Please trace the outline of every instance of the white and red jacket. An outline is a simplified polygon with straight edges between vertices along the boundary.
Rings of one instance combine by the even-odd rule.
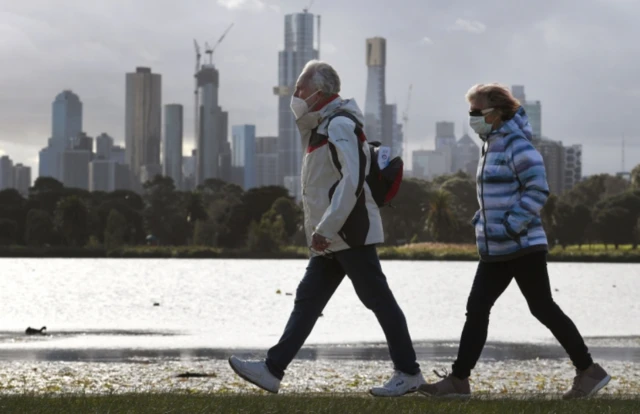
[[[353,99],[344,100],[337,96],[320,109],[303,116],[298,122],[302,140],[302,147],[306,152],[303,159],[301,177],[305,229],[308,245],[311,246],[311,237],[314,232],[327,238],[332,242],[327,250],[334,252],[364,245],[380,244],[385,240],[379,209],[365,180],[370,168],[371,158],[369,146],[363,133],[363,114]],[[331,116],[339,112],[348,112],[358,123],[346,116],[336,116],[328,122]]]

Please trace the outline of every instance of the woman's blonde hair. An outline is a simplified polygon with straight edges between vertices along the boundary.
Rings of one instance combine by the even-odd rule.
[[[521,104],[511,93],[508,87],[497,83],[490,84],[477,84],[471,87],[467,93],[466,98],[469,103],[473,103],[480,104],[486,108],[493,108],[500,111],[501,117],[504,122],[514,117]]]

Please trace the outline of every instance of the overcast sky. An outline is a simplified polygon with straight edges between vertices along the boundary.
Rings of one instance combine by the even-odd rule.
[[[551,139],[584,144],[584,173],[617,172],[621,167],[621,138],[627,136],[626,169],[640,162],[640,138],[637,125],[640,91],[639,2],[635,0],[541,0],[532,1],[472,0],[316,0],[310,12],[322,14],[321,58],[335,65],[343,80],[343,97],[353,97],[363,106],[366,87],[365,38],[379,36],[387,38],[387,99],[405,109],[409,84],[413,84],[408,133],[412,148],[432,148],[436,120],[455,121],[458,136],[466,119],[465,91],[474,83],[495,81],[526,86],[527,98],[542,101],[542,133]],[[51,102],[62,89],[73,89],[84,103],[84,129],[91,137],[106,131],[119,142],[124,142],[125,73],[143,65],[162,75],[163,103],[185,104],[185,154],[193,145],[193,38],[213,43],[231,22],[236,23],[213,57],[220,72],[220,103],[230,114],[230,124],[256,123],[258,136],[277,134],[277,101],[271,90],[277,83],[278,52],[283,46],[284,14],[302,11],[309,0],[0,0],[0,152],[33,167],[37,176],[37,153],[51,134]]]

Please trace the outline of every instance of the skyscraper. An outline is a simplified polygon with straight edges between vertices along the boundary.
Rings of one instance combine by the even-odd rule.
[[[557,194],[561,194],[564,190],[565,157],[562,142],[554,141],[547,139],[540,139],[534,138],[533,143],[542,156],[545,166],[548,185],[551,193]]]
[[[279,68],[278,85],[274,89],[274,94],[279,97],[278,110],[278,132],[279,140],[278,144],[279,182],[284,184],[284,177],[299,177],[296,179],[290,179],[288,184],[293,185],[291,180],[299,182],[302,156],[301,142],[295,119],[290,108],[291,97],[295,90],[295,83],[305,65],[311,60],[319,58],[319,52],[314,47],[314,14],[306,12],[285,15],[284,50],[279,52]]]
[[[386,83],[385,79],[386,73],[386,39],[379,37],[366,39],[366,64],[368,68],[365,109],[365,133],[368,140],[382,142],[384,145],[391,146],[389,142],[384,142],[385,131],[384,124],[386,100]]]
[[[69,90],[65,90],[56,96],[52,104],[52,131],[46,147],[41,150],[39,154],[39,176],[47,176],[62,180],[61,173],[62,154],[71,144],[71,140],[76,138],[82,133],[83,107],[78,95]]]
[[[243,171],[242,187],[246,190],[256,187],[256,146],[255,125],[237,125],[232,127],[232,167]]]
[[[457,141],[453,156],[453,172],[462,171],[469,175],[471,178],[475,179],[477,169],[480,156],[480,149],[477,143],[465,132],[463,136]]]
[[[258,137],[256,140],[256,187],[283,185],[278,180],[278,137]]]
[[[542,138],[541,123],[541,101],[526,101],[525,89],[523,85],[512,85],[512,95],[519,100],[527,115],[532,128],[532,133],[535,138]]]
[[[170,104],[165,106],[165,121],[163,151],[163,174],[172,178],[177,189],[182,189],[182,155],[183,133],[183,106],[178,104]]]
[[[199,135],[197,140],[196,185],[201,185],[206,179],[213,178],[223,179],[224,172],[221,166],[221,157],[225,152],[228,133],[228,113],[222,110],[219,104],[218,92],[219,88],[219,71],[211,64],[204,64],[196,76],[199,92]]]
[[[125,144],[126,160],[131,170],[132,176],[137,188],[140,182],[142,167],[147,166],[154,171],[160,169],[161,113],[161,75],[152,73],[151,68],[138,67],[135,72],[126,74]]]
[[[99,159],[109,160],[111,158],[112,150],[114,146],[114,141],[112,137],[105,133],[101,133],[96,139],[96,158]]]
[[[31,167],[25,166],[19,163],[14,166],[13,171],[14,187],[19,193],[25,197],[28,196],[28,192],[31,185]]]
[[[65,90],[57,95],[52,105],[52,138],[65,141],[76,136],[82,132],[83,128],[83,106],[78,96],[70,90]]]
[[[436,123],[436,129],[435,146],[436,150],[440,150],[446,147],[449,148],[454,148],[456,144],[455,129],[454,123],[452,122],[441,121]]]
[[[13,162],[9,156],[5,155],[0,157],[0,190],[10,189],[14,187],[14,171]]]

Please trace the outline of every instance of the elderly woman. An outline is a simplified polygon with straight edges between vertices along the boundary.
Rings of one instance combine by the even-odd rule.
[[[495,302],[514,278],[527,302],[532,315],[549,329],[571,358],[577,373],[571,389],[563,397],[567,399],[593,395],[609,382],[610,377],[599,365],[594,363],[580,333],[572,321],[553,300],[546,263],[547,241],[540,216],[540,212],[549,194],[542,157],[532,144],[532,130],[524,110],[507,88],[497,84],[480,84],[472,87],[465,96],[470,106],[469,117],[470,125],[484,143],[477,173],[477,192],[480,208],[473,218],[480,260],[467,304],[466,322],[462,332],[457,359],[452,366],[453,372],[437,383],[422,385],[419,390],[422,394],[432,396],[470,396],[469,376],[480,356],[486,341],[490,311]]]

